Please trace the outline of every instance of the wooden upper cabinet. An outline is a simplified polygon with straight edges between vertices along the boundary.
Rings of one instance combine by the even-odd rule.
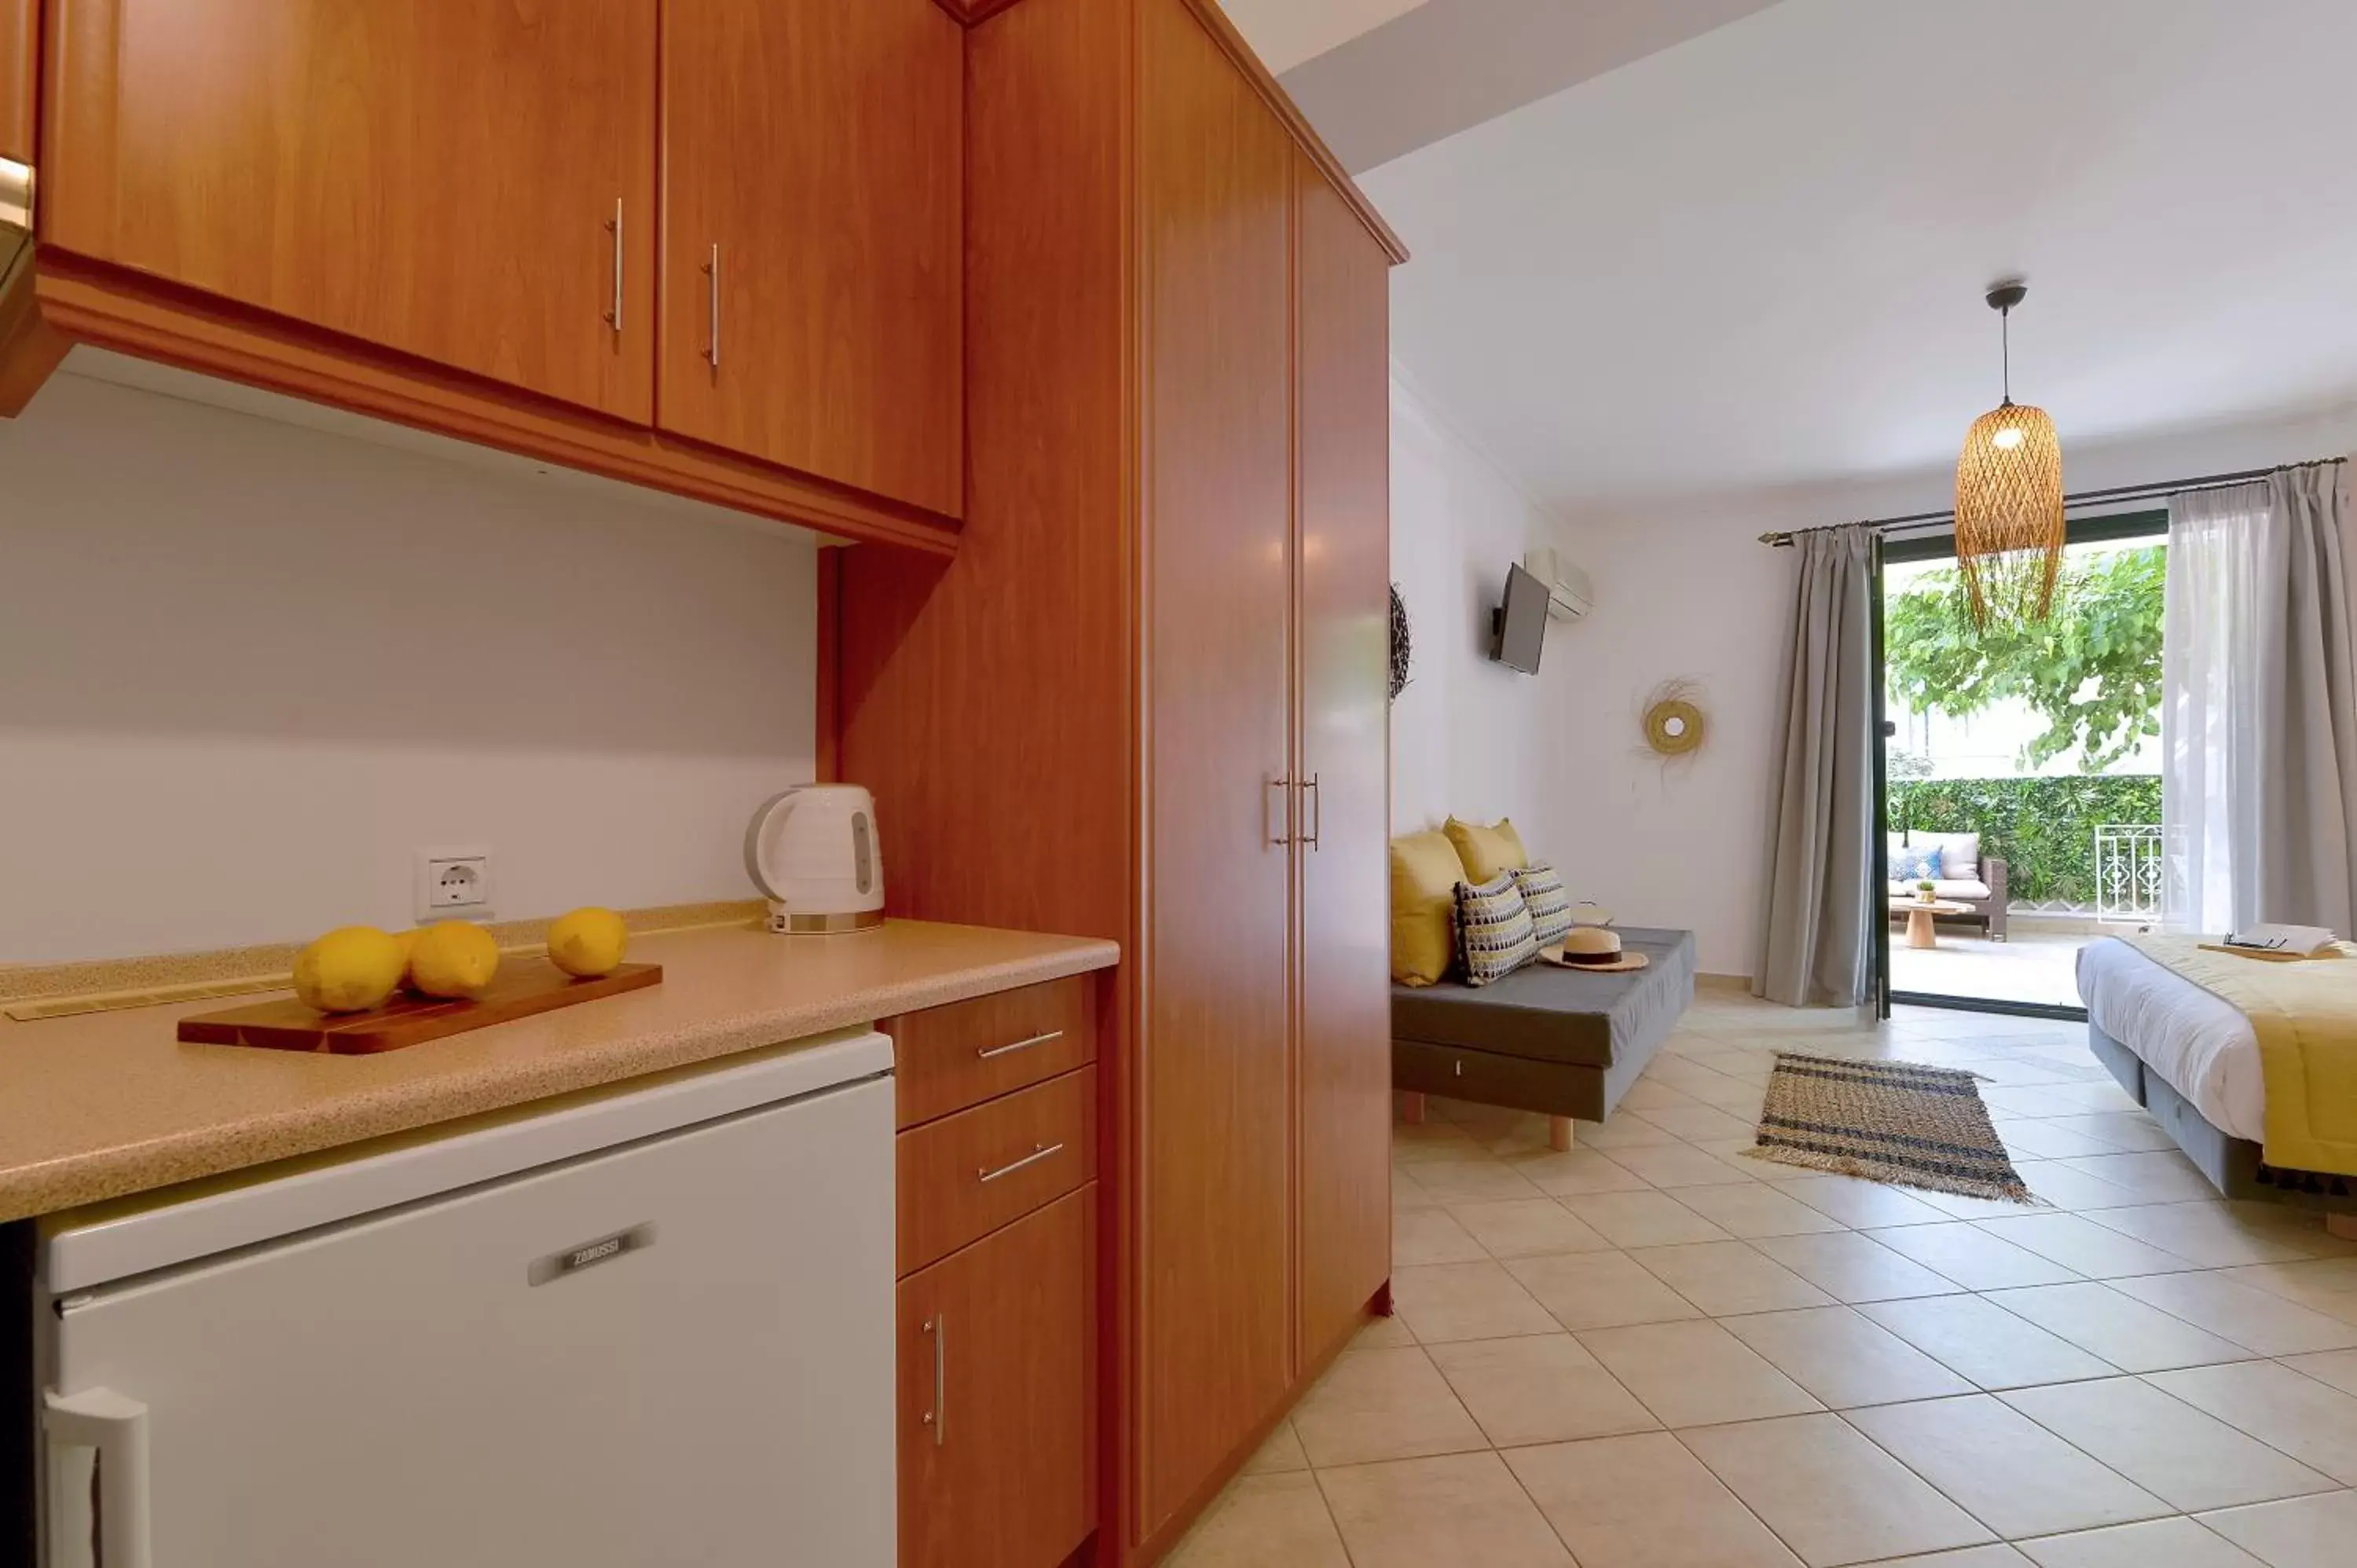
[[[0,0],[0,157],[30,165],[34,156],[36,89],[39,0]]]
[[[1309,156],[1297,155],[1297,471],[1298,478],[1298,764],[1304,788],[1304,842],[1299,863],[1299,1306],[1304,1362],[1315,1362],[1363,1323],[1367,1303],[1390,1274],[1390,1058],[1387,892],[1388,773],[1388,254]]]
[[[44,243],[640,424],[652,418],[656,0],[53,0],[38,233]]]
[[[953,517],[963,510],[962,207],[963,30],[931,0],[666,0],[663,9],[663,335],[657,403],[662,429]]]

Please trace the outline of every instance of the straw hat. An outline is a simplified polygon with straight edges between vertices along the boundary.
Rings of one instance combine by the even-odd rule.
[[[1648,967],[1648,958],[1642,953],[1625,953],[1618,932],[1603,926],[1577,926],[1566,933],[1562,942],[1546,950],[1540,955],[1548,961],[1563,967],[1602,972],[1627,972]]]

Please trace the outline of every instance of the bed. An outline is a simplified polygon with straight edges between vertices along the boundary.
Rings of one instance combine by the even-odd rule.
[[[2266,1104],[2260,1047],[2250,1020],[2236,1007],[2124,941],[2104,938],[2079,950],[2076,983],[2088,1011],[2090,1047],[2130,1095],[2143,1104],[2195,1165],[2229,1198],[2280,1199],[2289,1195],[2321,1209],[2357,1213],[2357,1189],[2347,1177],[2272,1168],[2262,1158]]]

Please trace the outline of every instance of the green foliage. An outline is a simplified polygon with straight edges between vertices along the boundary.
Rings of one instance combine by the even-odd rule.
[[[2007,698],[2024,698],[2048,726],[2024,748],[2022,766],[2032,769],[2076,746],[2082,749],[2081,772],[2097,774],[2133,753],[2142,740],[2159,736],[2165,549],[2154,546],[2065,560],[2050,618],[2043,625],[1994,624],[1984,633],[1974,629],[1960,574],[1953,569],[1927,574],[1888,603],[1886,642],[1890,694],[1911,710],[1964,718]]]
[[[2009,899],[2093,904],[2095,898],[2094,833],[2099,823],[2157,824],[2161,821],[2161,782],[2157,776],[2127,775],[1892,782],[1888,787],[1889,825],[1892,831],[1979,832],[1984,853],[2007,861]]]

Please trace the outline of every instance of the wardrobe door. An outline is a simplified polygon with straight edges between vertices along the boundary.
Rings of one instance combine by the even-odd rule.
[[[1298,746],[1303,845],[1298,857],[1299,1326],[1304,1360],[1313,1360],[1352,1332],[1390,1273],[1390,1066],[1386,843],[1388,757],[1388,255],[1307,155],[1297,155],[1298,583],[1297,597]]]
[[[1139,0],[1138,156],[1142,209],[1144,719],[1146,805],[1136,1145],[1138,1528],[1147,1534],[1185,1503],[1285,1397],[1290,1373],[1289,786],[1289,137],[1180,0]]]

